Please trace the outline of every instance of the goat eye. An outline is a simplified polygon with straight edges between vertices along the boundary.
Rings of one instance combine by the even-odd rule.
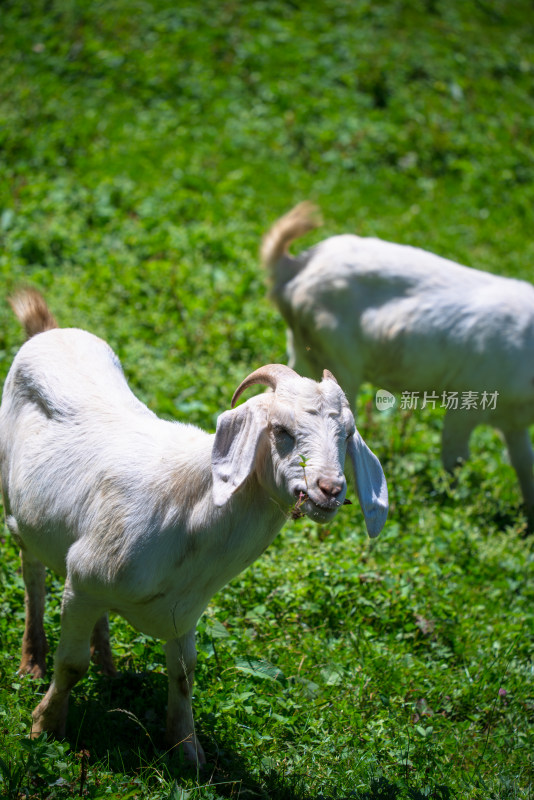
[[[274,425],[273,430],[275,437],[280,440],[287,445],[293,445],[295,442],[295,438],[291,432],[288,429],[281,425]]]

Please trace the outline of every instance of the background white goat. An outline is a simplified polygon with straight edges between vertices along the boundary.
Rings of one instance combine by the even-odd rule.
[[[333,236],[293,258],[287,251],[290,241],[319,225],[317,208],[304,202],[277,221],[264,238],[261,255],[272,282],[271,295],[289,327],[288,335],[289,365],[299,372],[316,378],[324,366],[333,371],[352,402],[363,380],[392,391],[429,392],[443,399],[443,393],[458,393],[458,408],[452,398],[444,420],[442,440],[442,461],[449,472],[469,455],[469,436],[478,424],[489,423],[503,432],[513,466],[517,473],[531,527],[534,522],[533,452],[527,426],[534,422],[534,287],[527,283],[464,267],[425,251],[376,239],[347,235]],[[463,391],[497,399],[475,408],[461,408]]]
[[[321,523],[332,519],[345,500],[346,484],[343,472],[346,452],[353,463],[358,494],[370,536],[377,536],[387,515],[387,490],[381,466],[358,434],[345,395],[328,371],[319,385],[283,365],[269,365],[253,372],[236,390],[232,403],[252,384],[261,383],[274,389],[220,415],[215,436],[190,425],[160,420],[130,392],[118,360],[107,344],[89,333],[74,329],[58,329],[40,294],[24,290],[11,303],[29,334],[44,330],[21,347],[7,376],[0,412],[0,466],[7,524],[21,548],[27,608],[21,671],[42,675],[45,667],[46,641],[43,626],[45,564],[66,577],[59,639],[52,685],[33,713],[32,736],[44,730],[63,735],[70,690],[87,670],[91,647],[107,672],[113,672],[106,614],[113,609],[141,631],[165,640],[169,683],[167,739],[171,747],[181,744],[188,759],[204,762],[204,753],[194,733],[191,694],[196,655],[194,637],[196,622],[215,592],[264,552],[294,508]]]

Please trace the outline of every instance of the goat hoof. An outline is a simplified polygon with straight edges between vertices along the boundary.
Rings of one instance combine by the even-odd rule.
[[[207,761],[203,748],[198,741],[193,742],[187,742],[183,744],[183,750],[186,761],[194,766],[201,768],[206,765]]]
[[[44,678],[46,671],[46,666],[42,663],[29,658],[30,659],[23,659],[17,671],[20,676],[28,675],[32,678],[36,679],[40,679]]]
[[[196,768],[202,769],[208,763],[203,749],[196,737],[191,737],[177,745],[172,746],[170,750],[170,756],[174,759],[183,759],[185,763]]]

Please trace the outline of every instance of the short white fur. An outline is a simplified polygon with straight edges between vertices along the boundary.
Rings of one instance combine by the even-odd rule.
[[[421,249],[349,234],[331,237],[295,257],[287,253],[290,242],[320,224],[317,209],[309,203],[301,203],[273,225],[263,240],[262,259],[271,279],[271,296],[288,324],[289,365],[302,374],[316,377],[324,367],[333,371],[352,403],[363,380],[393,392],[436,393],[441,402],[444,392],[473,392],[481,399],[483,392],[496,397],[496,402],[474,408],[451,409],[446,412],[442,440],[442,460],[448,471],[469,457],[469,437],[475,427],[486,422],[503,432],[513,466],[517,474],[531,527],[534,523],[533,453],[528,428],[534,421],[534,287],[528,283],[465,267]]]
[[[66,577],[59,642],[52,685],[33,713],[32,736],[45,730],[63,736],[70,690],[87,670],[91,652],[110,675],[114,670],[108,638],[107,611],[115,611],[144,633],[165,640],[169,681],[167,740],[170,747],[182,746],[187,758],[202,764],[206,759],[194,731],[191,696],[196,654],[194,640],[196,623],[214,593],[257,558],[276,536],[296,503],[311,518],[321,523],[332,519],[343,502],[347,489],[343,470],[347,451],[354,467],[357,490],[370,536],[378,535],[387,515],[387,488],[380,464],[361,439],[345,396],[331,375],[316,383],[278,364],[257,370],[260,378],[274,374],[274,391],[258,395],[219,417],[215,435],[191,425],[159,419],[131,393],[116,356],[104,341],[79,329],[55,329],[34,335],[18,352],[7,378],[0,410],[0,468],[8,527],[21,547],[27,609],[21,671],[43,675],[47,647],[43,627],[45,564]]]

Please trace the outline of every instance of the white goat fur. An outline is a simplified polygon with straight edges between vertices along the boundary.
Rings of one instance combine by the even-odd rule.
[[[196,622],[215,592],[258,557],[273,540],[300,496],[302,512],[321,523],[332,519],[345,497],[344,461],[347,451],[353,463],[359,496],[370,535],[378,535],[387,515],[387,491],[381,466],[356,431],[352,413],[336,380],[328,376],[319,384],[299,376],[282,365],[266,367],[287,371],[273,392],[258,395],[219,417],[215,436],[192,425],[161,420],[131,394],[116,356],[104,341],[79,329],[54,329],[52,316],[49,330],[30,338],[17,354],[6,381],[0,412],[0,468],[8,528],[20,545],[27,596],[27,614],[21,670],[42,676],[45,668],[46,641],[42,624],[45,564],[66,577],[59,642],[52,685],[33,713],[33,737],[44,730],[63,735],[70,690],[86,671],[90,656],[90,641],[106,672],[113,673],[106,614],[111,610],[121,615],[140,631],[165,640],[169,680],[167,738],[170,747],[181,744],[188,759],[202,763],[206,759],[195,735],[191,704],[191,690],[196,656],[194,638]],[[32,300],[38,306],[46,305],[39,295]]]
[[[451,409],[446,412],[442,440],[442,460],[447,470],[469,457],[469,435],[478,424],[487,423],[503,432],[519,481],[531,526],[534,521],[533,453],[527,426],[534,422],[534,287],[525,282],[497,276],[460,265],[420,249],[354,235],[333,236],[293,258],[287,251],[292,240],[318,225],[318,212],[310,203],[302,203],[275,223],[263,240],[262,259],[271,279],[271,296],[288,324],[289,365],[300,373],[314,378],[325,367],[333,371],[352,402],[364,380],[394,392],[436,392],[440,398],[447,392],[479,392],[498,393],[495,409]]]

